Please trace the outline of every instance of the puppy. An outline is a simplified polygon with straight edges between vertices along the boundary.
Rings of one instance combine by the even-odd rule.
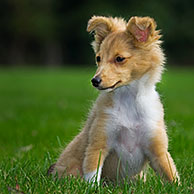
[[[120,18],[93,16],[88,23],[87,31],[95,33],[92,45],[96,56],[97,69],[96,73],[91,81],[94,87],[100,90],[100,94],[91,110],[84,128],[64,150],[54,166],[52,166],[52,174],[56,174],[60,177],[72,174],[76,176],[79,175],[83,176],[86,181],[92,182],[96,181],[99,183],[101,177],[114,181],[119,178],[121,180],[127,177],[132,178],[141,173],[147,163],[159,174],[171,182],[179,180],[179,176],[172,158],[168,150],[168,140],[164,118],[164,111],[158,94],[155,88],[156,83],[160,81],[162,71],[165,58],[162,50],[160,47],[161,42],[159,32],[156,28],[156,23],[151,17],[131,17],[128,22]]]

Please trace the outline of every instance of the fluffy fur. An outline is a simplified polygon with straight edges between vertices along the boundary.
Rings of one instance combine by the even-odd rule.
[[[159,32],[156,28],[156,23],[151,17],[133,17],[127,22],[120,18],[94,16],[89,20],[87,30],[95,33],[92,45],[97,57],[97,70],[94,78],[100,78],[100,83],[95,87],[101,91],[91,110],[84,128],[64,150],[57,161],[52,171],[53,175],[57,172],[59,177],[72,174],[76,176],[79,174],[89,181],[100,181],[101,177],[114,181],[118,178],[121,180],[126,177],[133,178],[142,171],[146,163],[149,163],[152,168],[163,177],[172,182],[180,179],[174,163],[168,151],[168,139],[164,122],[164,111],[158,94],[155,88],[156,83],[160,81],[163,65],[165,58],[160,46],[161,42]]]

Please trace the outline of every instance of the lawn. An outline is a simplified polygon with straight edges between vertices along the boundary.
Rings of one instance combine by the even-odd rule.
[[[45,176],[49,165],[56,161],[61,149],[78,133],[86,118],[87,113],[98,93],[90,84],[90,80],[95,70],[89,69],[76,69],[72,68],[60,69],[21,69],[1,69],[0,72],[0,170],[0,193],[105,193],[194,193],[194,69],[171,69],[165,72],[161,83],[158,87],[165,109],[165,117],[168,128],[169,140],[169,149],[174,159],[181,178],[181,185],[163,183],[158,176],[157,177],[151,169],[148,173],[147,182],[145,183],[141,180],[135,182],[126,182],[122,185],[102,185],[93,187],[79,178],[67,177],[61,180],[54,180],[50,177]]]

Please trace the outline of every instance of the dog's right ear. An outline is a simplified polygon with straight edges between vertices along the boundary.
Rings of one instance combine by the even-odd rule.
[[[101,16],[93,16],[88,22],[87,31],[90,32],[94,32],[95,34],[95,42],[92,44],[95,51],[96,53],[99,49],[100,45],[104,39],[112,30],[113,25],[110,18],[105,17]]]

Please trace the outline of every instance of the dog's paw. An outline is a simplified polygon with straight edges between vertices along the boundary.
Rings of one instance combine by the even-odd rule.
[[[99,169],[92,172],[91,172],[84,174],[84,179],[89,182],[92,183],[93,183],[97,182],[99,185],[101,176],[102,168],[103,167],[99,167]]]
[[[47,172],[47,176],[51,175],[53,172],[56,165],[55,163],[53,164],[49,167],[49,168]]]

